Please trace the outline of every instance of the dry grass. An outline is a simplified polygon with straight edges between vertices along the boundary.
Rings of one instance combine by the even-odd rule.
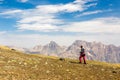
[[[59,58],[55,57],[51,57],[39,55],[33,54],[35,55],[26,54],[16,51],[10,49],[2,48],[0,46],[0,80],[120,80],[120,64],[112,64],[100,62],[94,61],[87,61],[88,64],[84,65],[85,64],[80,64],[79,65],[78,60],[65,59],[65,61],[60,61]]]

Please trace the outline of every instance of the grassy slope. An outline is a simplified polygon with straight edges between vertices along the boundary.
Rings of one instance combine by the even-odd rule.
[[[8,48],[4,47],[0,47],[0,80],[120,80],[120,64],[111,64],[100,62],[90,61],[86,61],[89,63],[86,65],[82,64],[78,64],[78,61],[76,60],[66,59],[65,61],[61,61],[57,58],[53,57],[49,57],[37,55],[24,54],[20,52],[12,50],[11,50]]]

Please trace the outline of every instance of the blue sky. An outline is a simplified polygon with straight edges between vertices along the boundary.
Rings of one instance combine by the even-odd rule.
[[[63,45],[68,45],[72,44],[73,41],[77,40],[81,40],[101,42],[105,44],[113,44],[119,46],[120,46],[120,37],[119,39],[120,31],[120,4],[119,6],[120,2],[119,0],[0,0],[0,44],[5,45],[11,45],[25,47],[32,47],[37,44],[46,44],[50,42],[48,41],[56,41],[58,44]]]

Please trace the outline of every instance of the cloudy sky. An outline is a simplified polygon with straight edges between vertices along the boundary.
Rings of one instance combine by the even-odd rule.
[[[43,45],[49,43],[49,41],[55,41],[60,45],[68,45],[72,44],[75,40],[83,40],[87,41],[92,42],[92,41],[101,42],[105,44],[113,44],[117,46],[120,46],[120,7],[120,1],[118,0],[0,0],[0,44],[3,45],[11,45],[23,47],[32,47],[36,45],[41,44]]]

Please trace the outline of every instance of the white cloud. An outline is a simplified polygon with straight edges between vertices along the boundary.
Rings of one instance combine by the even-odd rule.
[[[120,18],[111,17],[109,18],[101,18],[85,21],[79,22],[75,22],[68,25],[64,27],[64,31],[69,32],[78,32],[93,33],[120,33]]]
[[[20,2],[24,3],[28,1],[29,0],[17,0]]]
[[[79,17],[89,15],[101,13],[106,12],[113,11],[110,9],[108,10],[100,10],[92,11],[84,12],[76,16],[77,17]]]
[[[76,1],[69,3],[65,4],[49,5],[40,5],[38,6],[34,9],[22,10],[18,10],[6,11],[2,13],[0,13],[0,15],[11,15],[19,18],[16,25],[17,29],[22,30],[31,30],[45,32],[61,31],[60,30],[67,32],[76,32],[93,33],[120,33],[120,18],[111,17],[105,18],[101,18],[89,20],[88,21],[76,22],[70,23],[66,25],[60,25],[66,23],[61,19],[59,19],[57,18],[59,14],[56,13],[63,13],[61,12],[68,13],[79,11],[83,11],[92,5],[92,6],[96,4],[94,3],[87,5],[86,4],[87,2],[94,1],[92,0],[76,0]],[[86,12],[82,14],[81,15],[81,16],[86,15],[95,14],[100,13],[105,11],[98,10],[96,11],[90,12]]]
[[[2,35],[6,33],[6,31],[0,31],[0,35]]]
[[[53,40],[62,45],[70,45],[74,40],[78,40],[95,41],[100,41],[104,43],[110,44],[114,44],[119,45],[120,41],[120,36],[119,38],[120,30],[120,18],[111,17],[109,18],[101,18],[93,19],[88,21],[76,22],[67,24],[69,25],[64,25],[60,26],[60,24],[64,24],[64,22],[62,19],[58,19],[59,12],[60,13],[70,13],[77,12],[77,11],[81,12],[89,8],[89,7],[97,5],[96,3],[91,3],[93,4],[86,5],[86,3],[91,2],[94,0],[76,0],[73,2],[65,4],[49,5],[40,5],[35,8],[36,9],[20,10],[10,10],[0,13],[0,15],[10,16],[12,17],[19,18],[16,25],[19,30],[31,30],[47,32],[57,31],[62,30],[66,32],[75,32],[94,33],[118,33],[114,35],[114,34],[109,35],[105,34],[101,34],[87,35],[89,34],[84,35],[80,34],[72,36],[68,35],[69,36],[63,35],[56,35],[58,36],[52,35],[47,35],[29,34],[30,35],[22,34],[20,35],[16,34],[5,34],[6,32],[0,32],[0,43],[8,45],[12,45],[26,47],[32,47],[36,44],[46,44],[50,41]],[[88,12],[83,13],[83,15],[87,15],[100,13],[103,11],[99,10],[98,11]],[[27,0],[23,1],[21,0],[22,2],[26,2]],[[3,35],[4,33],[5,35]]]
[[[40,5],[35,8],[36,9],[20,10],[11,10],[0,13],[0,15],[4,15],[14,17],[19,18],[17,22],[17,28],[23,30],[30,30],[45,31],[59,31],[61,28],[58,26],[56,26],[64,23],[64,21],[57,18],[60,12],[61,13],[70,13],[80,11],[80,12],[85,10],[89,8],[90,7],[95,5],[94,3],[87,5],[86,3],[94,1],[95,0],[75,0],[75,1],[65,4],[48,5]]]
[[[43,5],[37,6],[37,9],[41,11],[41,12],[48,13],[52,13],[65,12],[69,12],[72,13],[70,12],[82,11],[92,6],[94,6],[98,4],[94,3],[87,5],[86,3],[94,1],[95,0],[75,0],[75,1],[70,3],[64,4],[50,5]]]
[[[52,13],[65,12],[70,12],[83,11],[84,10],[83,5],[84,4],[80,5],[71,3],[67,4],[63,4],[55,5],[43,5],[37,6],[37,9],[41,11],[42,12],[43,11],[45,13]]]
[[[4,10],[4,12],[1,12],[0,15],[1,16],[5,18],[13,18],[14,17],[19,19],[21,15],[21,14],[23,11],[24,10],[14,9],[12,10]]]
[[[90,2],[90,0],[76,0],[76,1],[66,4],[49,5],[40,5],[35,8],[36,9],[31,9],[23,12],[22,14],[22,18],[18,21],[18,29],[26,30],[30,30],[45,31],[58,31],[62,29],[58,26],[55,25],[63,24],[65,22],[57,18],[57,13],[63,12],[65,13],[69,13],[78,11],[82,11],[88,8],[88,5],[85,4],[88,2]],[[92,4],[91,6],[93,6]]]
[[[88,15],[101,13],[104,11],[101,10],[97,10],[95,11],[85,12],[79,15],[76,16],[78,17],[84,16]]]
[[[28,11],[22,14],[21,19],[19,20],[17,25],[18,29],[23,30],[32,30],[45,32],[48,31],[46,32],[51,31],[58,31],[59,29],[59,27],[55,25],[61,24],[65,23],[61,20],[57,19],[55,15],[51,14],[45,14],[38,11],[37,10],[33,11],[33,13],[30,11],[32,10]]]
[[[32,30],[45,32],[58,31],[60,29],[58,27],[54,25],[46,24],[35,23],[33,24],[19,24],[18,29],[23,30]]]
[[[7,11],[1,12],[0,15],[14,15],[18,13],[22,13],[22,10],[9,10]]]

